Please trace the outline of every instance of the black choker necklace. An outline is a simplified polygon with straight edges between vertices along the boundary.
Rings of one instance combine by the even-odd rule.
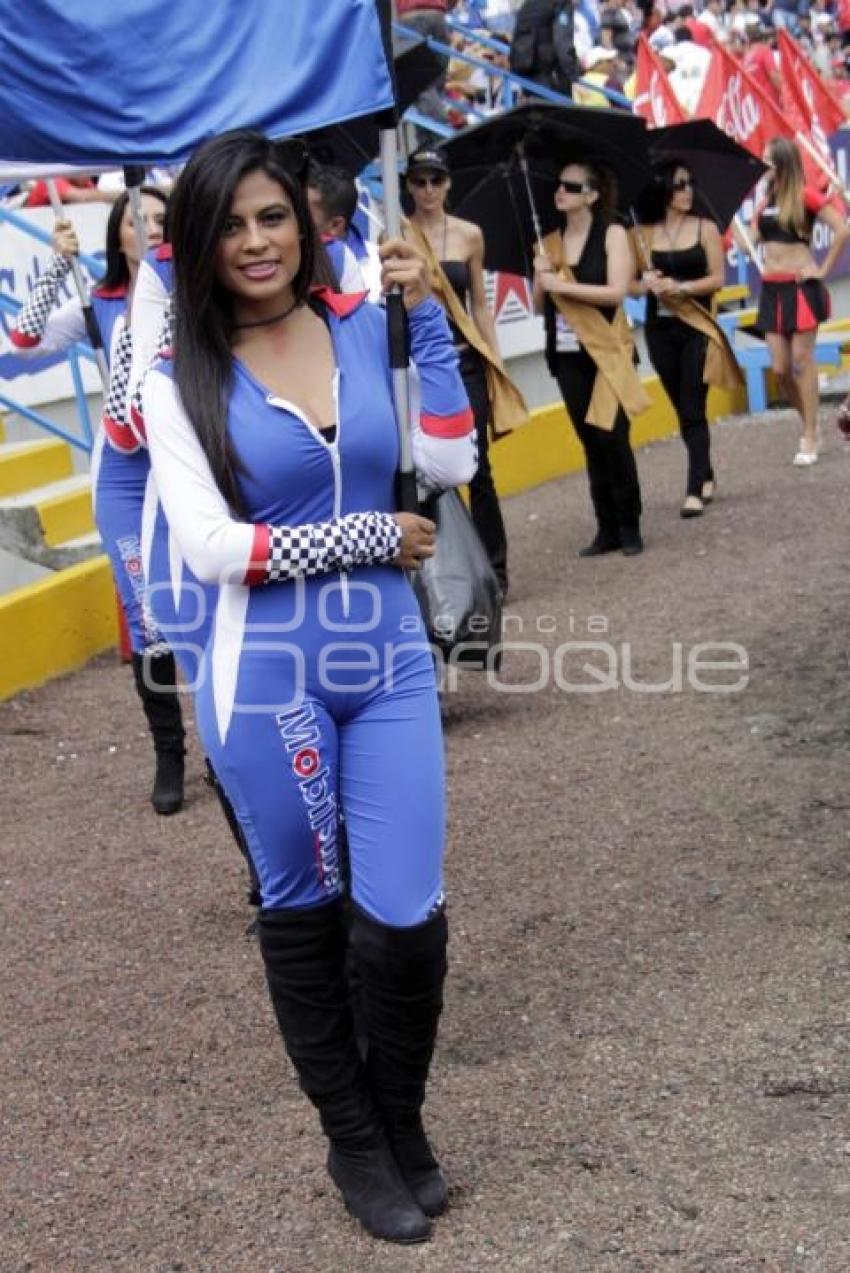
[[[254,321],[245,323],[234,324],[235,330],[242,330],[261,327],[274,324],[281,321],[289,316],[298,307],[299,301],[294,301],[287,309],[276,315],[267,319]]]

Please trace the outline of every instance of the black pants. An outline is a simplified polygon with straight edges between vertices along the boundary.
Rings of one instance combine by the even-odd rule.
[[[688,454],[687,494],[700,496],[703,484],[714,477],[710,459],[710,436],[706,410],[708,388],[703,379],[708,339],[680,320],[673,318],[662,318],[646,326],[646,336],[649,355],[665,390],[677,412],[681,435]]]
[[[498,580],[503,589],[507,590],[507,541],[501,510],[492,475],[489,459],[489,427],[490,407],[482,357],[475,351],[469,348],[460,352],[460,371],[474,417],[478,451],[478,468],[469,486],[472,518]]]
[[[555,355],[553,370],[567,410],[585,453],[590,490],[600,534],[607,539],[618,540],[622,529],[638,531],[641,511],[641,499],[637,468],[629,437],[630,423],[622,408],[618,411],[613,430],[607,431],[585,423],[596,375],[596,367],[589,355],[582,351]]]

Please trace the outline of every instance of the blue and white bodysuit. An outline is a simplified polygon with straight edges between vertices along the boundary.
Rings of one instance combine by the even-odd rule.
[[[195,702],[201,740],[238,816],[258,875],[265,908],[309,907],[331,900],[342,892],[336,839],[340,804],[347,824],[353,900],[385,925],[410,926],[425,920],[442,895],[444,792],[442,740],[432,655],[414,592],[403,572],[388,563],[396,556],[401,533],[393,515],[398,443],[384,311],[357,298],[322,291],[312,301],[328,326],[334,350],[337,425],[330,443],[294,405],[273,395],[235,358],[227,430],[244,468],[238,478],[247,520],[236,520],[215,481],[176,391],[169,360],[160,361],[143,381],[143,413],[157,489],[172,533],[196,578],[219,589],[213,628],[203,659]],[[473,474],[476,461],[472,419],[443,310],[430,298],[410,312],[411,350],[421,384],[421,412],[412,429],[417,471],[436,488],[462,484]]]
[[[170,531],[151,475],[148,485],[142,542],[148,611],[177,659],[186,687],[192,691],[198,683],[200,661],[210,633],[217,596],[217,586],[200,583],[186,563],[174,535]],[[158,352],[170,343],[173,268],[171,244],[163,244],[148,253],[138,272],[132,310],[133,327],[132,358],[128,380],[128,402],[123,424],[107,422],[108,437],[116,447],[129,452],[147,444],[136,392]],[[362,291],[362,280],[353,254],[339,241],[324,244],[343,291]]]

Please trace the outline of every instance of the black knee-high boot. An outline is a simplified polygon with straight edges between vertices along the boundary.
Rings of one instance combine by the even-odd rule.
[[[328,1169],[348,1208],[373,1236],[401,1243],[421,1242],[430,1236],[431,1225],[405,1185],[388,1144],[382,1121],[366,1082],[363,1065],[356,1046],[345,966],[347,935],[342,903],[338,900],[326,905],[298,910],[259,910],[259,934],[270,994],[286,1049],[297,1071],[302,1089],[317,1109],[330,1146]]]
[[[370,1089],[383,1118],[389,1142],[406,1184],[427,1216],[440,1215],[448,1203],[447,1184],[423,1129],[421,1111],[443,1003],[442,989],[446,971],[447,921],[443,910],[412,929],[383,926],[354,906],[351,936],[368,1036],[367,1075]]]
[[[185,739],[179,695],[176,686],[176,668],[173,654],[169,651],[158,653],[147,651],[133,654],[132,663],[135,682],[154,743],[156,758],[156,775],[150,799],[156,812],[162,815],[174,814],[182,808],[183,798]]]

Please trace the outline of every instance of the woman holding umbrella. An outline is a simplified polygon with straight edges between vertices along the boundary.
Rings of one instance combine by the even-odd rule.
[[[793,140],[779,137],[769,143],[764,156],[769,168],[764,199],[758,207],[753,231],[765,247],[765,268],[757,324],[764,335],[771,354],[772,367],[793,407],[800,413],[804,431],[792,464],[808,468],[818,460],[817,415],[819,400],[817,368],[813,354],[818,325],[830,314],[830,299],[824,283],[850,237],[850,230],[836,209],[829,204],[828,196],[806,185],[800,152]],[[811,249],[813,226],[818,217],[833,231],[833,239],[820,266],[815,262]]]
[[[706,364],[709,349],[726,351],[725,339],[709,313],[710,298],[724,281],[724,255],[719,231],[712,220],[694,215],[694,180],[688,167],[671,158],[658,166],[654,191],[657,215],[646,205],[648,226],[636,232],[644,269],[632,292],[647,295],[646,336],[650,358],[677,413],[688,460],[686,495],[680,511],[683,518],[699,517],[713,497],[715,484],[710,455],[710,437],[706,411],[708,380]],[[739,378],[734,357],[729,350],[726,360],[729,376]]]
[[[498,404],[493,400],[494,380],[498,377],[499,389],[517,392],[508,380],[499,354],[494,321],[486,299],[483,274],[484,238],[478,225],[448,214],[446,205],[451,183],[447,161],[440,151],[430,148],[417,150],[409,159],[406,176],[407,190],[413,206],[405,233],[425,254],[431,268],[433,294],[447,312],[462,377],[474,415],[478,450],[478,468],[469,486],[472,518],[504,595],[508,589],[507,542],[501,510],[490,467],[489,452],[489,432],[491,421],[498,430]]]
[[[633,264],[626,231],[615,219],[616,190],[613,174],[592,160],[567,163],[561,168],[553,201],[564,225],[539,243],[534,263],[534,302],[545,318],[547,363],[559,386],[567,410],[585,453],[591,497],[597,520],[597,532],[592,542],[578,553],[584,558],[619,550],[630,557],[644,551],[640,530],[641,498],[636,464],[629,437],[630,419],[649,404],[634,368],[632,339],[622,306],[633,277]]]

